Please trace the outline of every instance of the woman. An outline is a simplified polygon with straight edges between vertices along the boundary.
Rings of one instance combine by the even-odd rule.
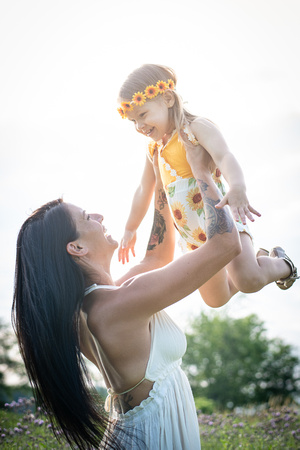
[[[195,147],[187,149],[188,158],[199,168],[196,176],[206,209],[208,242],[205,246],[172,262],[174,242],[172,221],[162,196],[163,188],[158,178],[156,188],[156,217],[145,259],[117,283],[113,282],[110,272],[110,261],[119,244],[110,236],[106,236],[102,215],[88,213],[75,206],[58,200],[43,206],[32,214],[23,225],[18,236],[15,290],[13,308],[15,327],[24,361],[38,401],[46,410],[56,429],[61,428],[70,445],[85,448],[99,447],[104,448],[177,449],[192,450],[201,448],[194,402],[187,379],[179,366],[186,347],[185,337],[162,309],[186,297],[215,274],[240,252],[240,242],[232,220],[226,209],[218,210],[213,207],[221,199],[208,171],[203,169],[203,160],[208,156]],[[109,394],[106,401],[107,419],[87,381],[88,377],[80,351],[97,366],[104,378]]]

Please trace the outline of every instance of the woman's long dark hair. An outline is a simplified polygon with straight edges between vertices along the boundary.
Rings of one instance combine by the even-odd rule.
[[[62,430],[71,447],[77,446],[81,449],[98,447],[108,422],[96,393],[91,388],[87,371],[79,347],[79,314],[84,295],[84,277],[80,267],[66,251],[66,245],[79,236],[67,206],[59,199],[48,203],[35,211],[24,223],[18,235],[14,295],[12,311],[12,321],[18,340],[20,349],[37,402],[48,412],[55,434],[59,438],[58,429]]]

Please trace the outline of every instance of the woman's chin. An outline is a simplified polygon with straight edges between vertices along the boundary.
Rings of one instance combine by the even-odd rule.
[[[111,235],[106,235],[106,240],[112,245],[116,248],[118,248],[118,244],[119,245],[117,241],[114,239],[113,239]]]

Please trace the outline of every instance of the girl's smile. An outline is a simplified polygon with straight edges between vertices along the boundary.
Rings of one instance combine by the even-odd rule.
[[[128,119],[134,122],[137,131],[147,137],[149,137],[155,141],[163,139],[166,134],[170,134],[173,130],[174,126],[169,119],[169,107],[163,96],[159,96],[153,100],[147,101],[143,106],[135,106],[132,111],[128,111],[127,115]]]

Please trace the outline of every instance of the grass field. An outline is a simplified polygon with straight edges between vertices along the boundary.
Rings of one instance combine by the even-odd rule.
[[[276,408],[257,411],[253,414],[220,413],[206,414],[198,413],[202,450],[234,449],[250,449],[254,450],[271,449],[300,449],[300,417],[298,411],[291,407]],[[51,432],[51,425],[46,415],[38,408],[36,409],[33,399],[19,399],[18,402],[12,402],[0,411],[0,448],[9,449],[15,448],[20,450],[28,448],[53,449],[69,448],[67,444],[59,444]]]

